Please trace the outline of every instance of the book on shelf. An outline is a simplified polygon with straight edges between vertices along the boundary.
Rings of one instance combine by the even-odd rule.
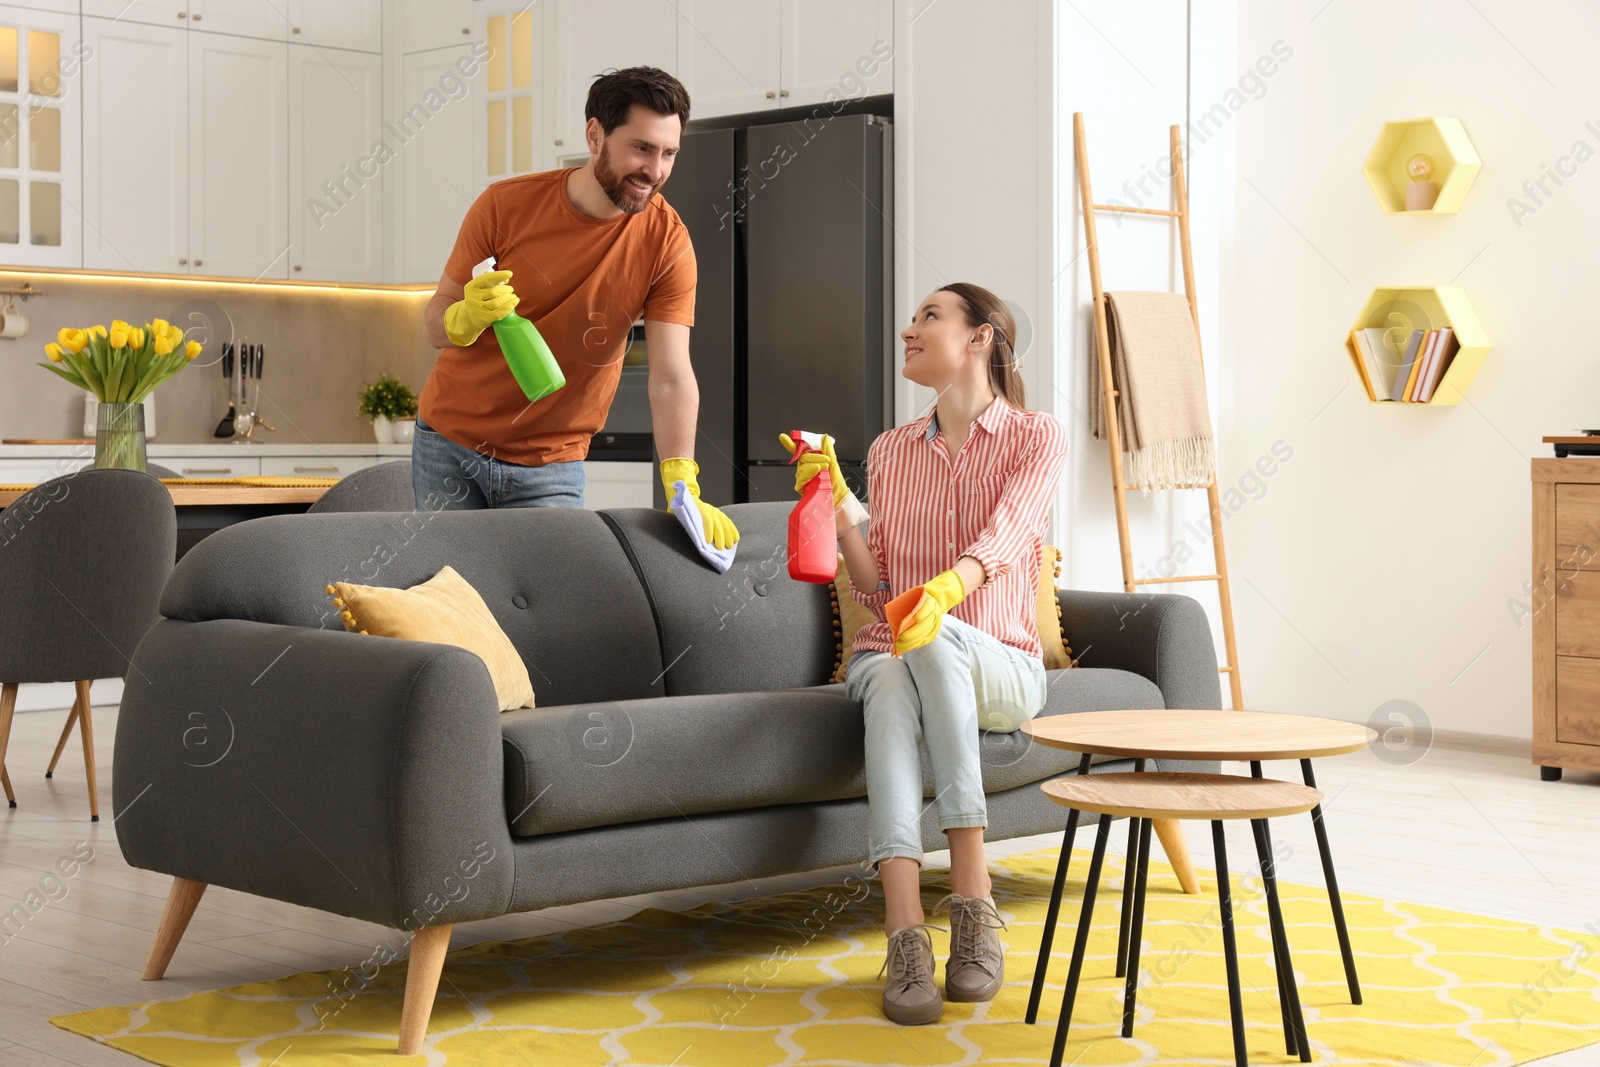
[[[1424,403],[1431,399],[1439,383],[1443,378],[1460,346],[1456,339],[1452,328],[1446,327],[1437,331],[1438,337],[1434,346],[1432,365],[1427,369],[1428,375],[1421,398]]]
[[[1393,388],[1389,396],[1392,401],[1403,401],[1412,378],[1412,373],[1416,363],[1422,343],[1428,331],[1418,329],[1412,331],[1402,354]]]
[[[1361,329],[1352,329],[1347,339],[1346,347],[1370,400],[1378,399],[1368,373],[1361,350]]]
[[[1417,402],[1421,384],[1424,379],[1424,373],[1429,362],[1437,339],[1437,331],[1430,330],[1425,333],[1405,389],[1404,399],[1409,402]]]

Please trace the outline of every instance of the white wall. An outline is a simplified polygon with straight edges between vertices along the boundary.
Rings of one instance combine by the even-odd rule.
[[[1364,720],[1389,699],[1414,701],[1437,729],[1528,737],[1530,730],[1530,627],[1514,614],[1530,572],[1530,457],[1551,454],[1540,435],[1600,424],[1600,368],[1587,327],[1600,237],[1600,163],[1587,162],[1535,203],[1522,188],[1583,144],[1586,158],[1600,151],[1600,9],[1573,0],[1383,3],[1376,0],[1241,1],[1238,8],[1237,55],[1241,66],[1283,41],[1293,55],[1233,119],[1237,140],[1233,238],[1226,257],[1221,477],[1225,485],[1281,439],[1294,453],[1227,524],[1247,704]],[[1431,408],[1370,403],[1341,345],[1371,287],[1445,284],[1465,286],[1493,346],[1461,405]],[[1483,159],[1483,169],[1459,214],[1430,217],[1384,216],[1361,176],[1360,165],[1384,121],[1432,114],[1459,116]],[[1511,197],[1535,210],[1515,219]]]

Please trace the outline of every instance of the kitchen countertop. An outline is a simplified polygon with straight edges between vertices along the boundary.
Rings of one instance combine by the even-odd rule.
[[[149,441],[146,451],[150,458],[178,458],[188,456],[215,456],[221,453],[237,450],[241,455],[290,457],[312,455],[337,456],[363,456],[374,455],[407,458],[411,455],[411,444],[307,443],[236,443],[230,440],[219,439],[214,442],[165,443]],[[83,449],[85,455],[92,455],[93,444],[64,444],[60,445],[0,445],[0,459],[54,458]]]

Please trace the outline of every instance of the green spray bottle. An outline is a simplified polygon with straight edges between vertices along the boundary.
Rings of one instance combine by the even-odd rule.
[[[564,375],[548,345],[532,322],[520,316],[514,311],[492,324],[500,348],[510,370],[529,402],[537,401],[563,387],[567,383]],[[473,277],[495,269],[495,259],[491,256],[479,263],[473,270]]]

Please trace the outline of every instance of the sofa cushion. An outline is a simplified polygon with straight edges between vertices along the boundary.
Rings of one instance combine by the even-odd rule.
[[[502,716],[507,814],[513,835],[528,836],[659,818],[676,818],[757,807],[858,798],[866,795],[861,709],[840,683],[767,692],[681,696],[513,711]],[[1149,680],[1128,671],[1080,668],[1047,671],[1047,700],[1041,716],[1096,710],[1162,707],[1160,692]],[[1035,744],[1020,733],[983,735],[980,747],[984,789],[992,793],[1052,777],[1077,767],[1080,755]],[[934,796],[931,768],[923,751],[923,796]]]
[[[665,691],[668,696],[769,691],[825,684],[832,669],[836,651],[829,585],[795,581],[787,571],[787,527],[792,505],[782,501],[728,505],[722,508],[741,533],[735,559],[727,573],[718,574],[697,555],[676,518],[664,510],[617,508],[597,512],[611,524],[639,572],[660,628]]]
[[[662,695],[662,660],[649,602],[616,536],[597,512],[567,507],[414,513],[330,513],[266,517],[232,525],[200,541],[177,565],[162,593],[160,609],[165,617],[195,622],[229,618],[282,625],[343,630],[341,619],[323,591],[330,582],[342,581],[397,588],[416,586],[450,564],[476,589],[526,664],[540,703],[553,705]]]

